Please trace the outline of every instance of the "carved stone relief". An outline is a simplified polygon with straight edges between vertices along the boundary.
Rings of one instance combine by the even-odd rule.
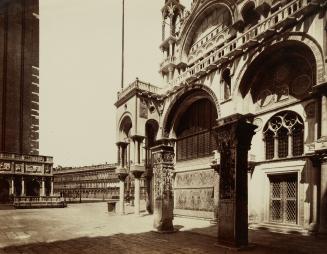
[[[193,210],[198,211],[213,211],[214,209],[214,201],[213,186],[212,188],[194,189],[187,190],[183,189],[179,189],[175,190],[175,194],[174,192],[176,202],[175,207],[177,209]]]
[[[11,171],[11,163],[9,162],[0,162],[0,171]]]

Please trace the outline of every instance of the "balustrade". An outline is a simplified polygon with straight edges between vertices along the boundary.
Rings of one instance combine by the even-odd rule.
[[[264,20],[260,22],[256,25],[241,35],[234,39],[229,42],[219,49],[213,52],[207,56],[202,60],[193,66],[186,69],[186,71],[170,82],[168,83],[172,86],[176,86],[190,79],[196,78],[196,76],[206,72],[211,68],[210,65],[214,64],[217,66],[230,57],[234,55],[242,52],[247,47],[260,42],[261,39],[269,33],[274,32],[278,32],[280,28],[287,21],[297,20],[302,18],[303,12],[307,7],[315,5],[316,1],[312,0],[294,0],[283,7],[279,10],[269,16]]]

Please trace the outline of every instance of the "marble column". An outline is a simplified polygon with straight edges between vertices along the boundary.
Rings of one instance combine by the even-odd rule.
[[[51,178],[51,183],[50,196],[53,196],[54,194],[54,185],[53,178]]]
[[[314,233],[317,232],[318,228],[318,190],[319,170],[319,162],[316,158],[312,158],[310,162],[309,158],[307,162],[308,166],[310,166],[311,182],[312,187],[311,188],[311,208],[310,210],[311,214],[311,218],[309,226],[309,231]]]
[[[140,179],[143,173],[143,171],[136,171],[136,170],[132,172],[134,176],[134,211],[135,215],[139,215],[140,213]]]
[[[287,157],[289,158],[293,157],[293,135],[291,131],[289,131],[288,136],[288,153]]]
[[[152,186],[152,182],[153,174],[152,167],[147,167],[145,172],[144,179],[145,177],[146,189],[146,194],[147,192],[146,201],[146,209],[149,214],[153,214],[153,197]]]
[[[42,185],[41,189],[40,196],[45,196],[45,180],[42,176],[41,185]]]
[[[25,196],[26,195],[25,190],[25,181],[23,176],[21,179],[21,196]]]
[[[124,215],[125,213],[125,198],[124,200],[125,194],[125,180],[128,175],[128,173],[123,169],[119,169],[120,172],[118,173],[119,183],[119,188],[120,192],[119,197],[119,213],[120,215]]]
[[[13,195],[15,194],[15,190],[14,177],[12,177],[11,180],[11,190],[10,194]]]
[[[241,248],[248,246],[248,187],[247,183],[248,157],[248,151],[250,148],[251,142],[256,126],[251,123],[254,116],[250,115],[245,116],[237,114],[218,120],[216,129],[218,149],[220,153],[220,174],[219,195],[218,234],[218,244],[229,246],[233,248]]]
[[[174,232],[173,221],[173,214],[174,202],[172,184],[173,179],[174,161],[174,140],[164,139],[158,141],[158,145],[152,148],[151,148],[153,156],[154,187],[154,228],[159,232]]]
[[[274,155],[273,159],[277,159],[279,157],[278,152],[278,138],[277,133],[275,133],[274,138]]]

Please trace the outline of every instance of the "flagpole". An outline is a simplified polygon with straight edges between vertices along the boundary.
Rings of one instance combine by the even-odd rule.
[[[125,23],[124,25],[125,21],[124,17],[125,7],[125,0],[122,0],[122,58],[121,75],[121,90],[123,90],[124,86],[124,29]]]

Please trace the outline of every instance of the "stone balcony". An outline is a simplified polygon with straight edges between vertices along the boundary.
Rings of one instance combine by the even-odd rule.
[[[217,68],[224,62],[232,58],[245,52],[248,48],[260,43],[263,39],[281,31],[285,26],[290,25],[299,20],[302,19],[304,14],[312,10],[324,2],[324,0],[293,0],[277,11],[273,13],[265,19],[259,22],[259,23],[218,49],[213,51],[214,52],[206,56],[199,62],[193,66],[186,69],[186,71],[173,80],[169,82],[169,86],[178,86],[185,82],[190,82],[196,79],[215,68]]]
[[[177,64],[175,63],[176,61],[176,57],[174,56],[169,56],[167,57],[166,57],[160,65],[160,72],[167,73],[169,71],[169,67],[173,67]]]
[[[121,91],[117,93],[118,101],[119,101],[128,95],[138,91],[142,91],[151,94],[159,94],[161,89],[162,88],[160,88],[149,83],[145,83],[137,79],[136,80],[126,87]]]
[[[25,175],[23,174],[32,175],[52,175],[53,157],[48,156],[30,155],[26,155],[7,153],[0,153],[0,174],[20,174]]]

